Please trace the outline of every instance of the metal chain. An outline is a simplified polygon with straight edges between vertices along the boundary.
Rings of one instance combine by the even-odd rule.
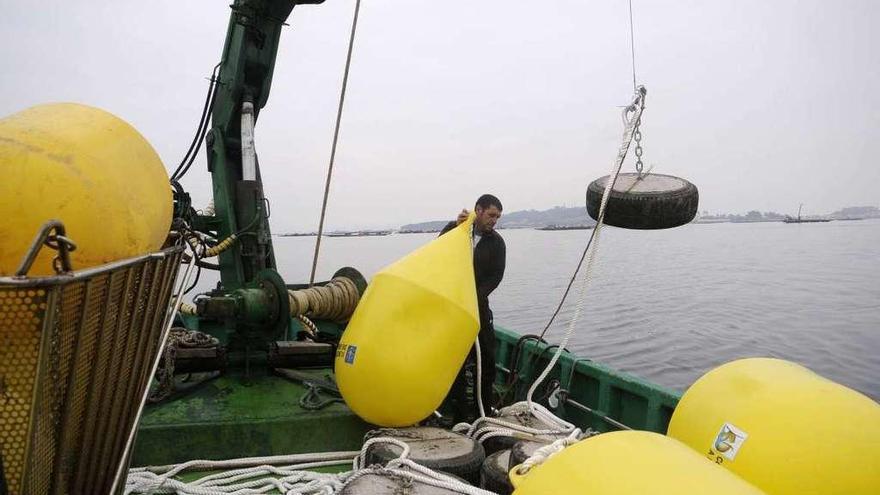
[[[634,152],[636,157],[636,162],[635,166],[640,178],[642,176],[643,166],[642,156],[643,154],[643,149],[641,145],[642,134],[640,128],[641,121],[639,117],[638,123],[637,121],[634,132],[633,138],[636,144]]]
[[[209,334],[180,327],[175,327],[170,329],[169,335],[163,351],[162,360],[156,372],[156,377],[159,386],[152,390],[147,400],[151,403],[158,403],[170,397],[175,391],[174,373],[177,350],[182,347],[189,348],[216,348],[219,344],[219,340]]]

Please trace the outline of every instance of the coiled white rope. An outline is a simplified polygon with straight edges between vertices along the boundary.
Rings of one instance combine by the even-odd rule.
[[[581,432],[574,425],[563,420],[539,404],[533,404],[533,408],[530,408],[527,402],[523,401],[501,409],[501,416],[521,415],[519,414],[530,413],[537,419],[549,426],[549,428],[537,428],[514,423],[495,417],[482,416],[472,423],[460,423],[453,426],[453,431],[465,435],[482,443],[490,438],[500,436],[549,437],[557,437],[561,435],[568,435],[575,431]]]
[[[335,460],[346,463],[350,462],[352,458],[358,455],[361,451],[341,451],[339,452],[309,453],[284,455],[251,457],[227,460],[193,460],[178,464],[161,466],[149,466],[129,469],[129,473],[138,473],[147,471],[168,476],[173,476],[187,471],[198,470],[209,470],[250,467],[262,465],[294,464],[306,462],[325,461]]]
[[[219,461],[195,460],[176,465],[134,468],[129,471],[124,493],[174,493],[200,495],[231,494],[255,494],[275,490],[286,493],[297,485],[339,476],[334,474],[310,472],[305,470],[319,467],[348,464],[352,458],[358,455],[359,451],[337,452],[258,457]],[[174,479],[175,475],[194,470],[227,470],[220,473],[205,476],[194,481],[184,482]]]
[[[195,460],[176,465],[130,469],[124,492],[126,495],[135,493],[205,495],[242,495],[263,494],[275,490],[286,495],[335,495],[357,479],[368,474],[386,475],[417,482],[465,495],[496,495],[491,492],[467,484],[461,481],[418,464],[409,459],[410,449],[406,443],[390,437],[376,437],[366,441],[360,451],[351,451],[248,458],[222,461]],[[378,443],[389,443],[401,448],[401,454],[384,466],[366,466],[366,459],[369,448]],[[227,471],[204,476],[194,481],[186,482],[173,478],[186,471],[223,470]],[[345,464],[352,464],[352,470],[336,474],[307,471],[314,468]]]
[[[536,419],[551,427],[547,428],[534,428],[492,417],[486,415],[482,397],[482,363],[479,339],[475,341],[477,368],[476,386],[477,392],[477,400],[480,416],[474,423],[460,423],[453,426],[453,431],[467,436],[481,443],[493,437],[510,436],[533,438],[553,438],[562,435],[580,435],[582,431],[571,424],[561,419],[539,404],[530,405],[526,402],[519,402],[501,409],[502,415],[517,415],[531,413]]]

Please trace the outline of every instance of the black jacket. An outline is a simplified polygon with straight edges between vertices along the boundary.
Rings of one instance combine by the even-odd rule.
[[[503,238],[495,230],[482,235],[474,250],[474,259],[473,257],[476,288],[481,327],[487,327],[492,324],[492,314],[488,302],[488,297],[500,283],[504,274],[506,259],[506,248]],[[441,236],[458,225],[453,221],[446,225],[441,232]]]

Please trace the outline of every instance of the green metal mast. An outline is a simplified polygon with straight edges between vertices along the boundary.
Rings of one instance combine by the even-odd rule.
[[[281,31],[294,6],[302,4],[319,4],[324,0],[234,0],[214,94],[211,127],[205,137],[208,167],[212,177],[214,208],[214,215],[199,215],[192,220],[195,230],[214,233],[218,239],[226,239],[234,234],[238,237],[233,247],[220,253],[218,267],[222,284],[207,297],[198,300],[198,314],[204,320],[199,326],[229,344],[231,350],[260,349],[286,329],[290,321],[285,284],[277,272],[269,226],[269,201],[264,197],[257,156],[253,149],[253,125],[268,100]],[[251,122],[243,127],[243,115]]]
[[[208,168],[212,175],[215,216],[202,219],[206,227],[217,232],[219,238],[223,239],[256,221],[251,233],[242,237],[240,249],[232,249],[221,253],[219,263],[223,287],[229,290],[240,288],[253,279],[256,273],[265,268],[274,269],[275,263],[267,216],[267,203],[264,199],[258,164],[255,180],[244,180],[242,169],[241,115],[244,101],[252,102],[255,121],[268,100],[281,31],[295,4],[320,4],[323,0],[237,0],[233,4],[219,72],[219,79],[213,108],[212,127],[206,138],[208,149]]]

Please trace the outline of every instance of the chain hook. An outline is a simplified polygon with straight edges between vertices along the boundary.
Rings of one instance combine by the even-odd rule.
[[[638,180],[642,180],[644,166],[642,158],[644,150],[641,144],[642,137],[642,133],[640,129],[642,112],[638,112],[638,119],[635,123],[633,134],[633,138],[636,144],[634,152],[636,159],[635,167],[638,174]],[[636,95],[632,104],[631,107],[638,105],[641,110],[643,111],[645,107],[646,90],[644,86],[639,86],[636,90]]]
[[[70,258],[70,253],[76,249],[76,245],[71,239],[66,236],[64,225],[59,220],[50,220],[43,225],[31,245],[14,276],[17,277],[26,277],[28,272],[35,261],[40,250],[44,246],[48,247],[59,252],[52,261],[53,268],[57,274],[65,274],[73,271],[72,264]]]

